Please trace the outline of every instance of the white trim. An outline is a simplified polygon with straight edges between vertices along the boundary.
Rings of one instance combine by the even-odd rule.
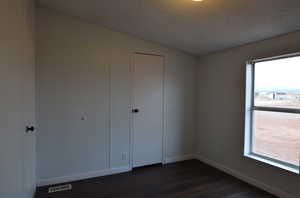
[[[108,109],[109,107],[108,123],[109,134],[108,138],[109,140],[108,159],[108,165],[107,163],[108,169],[111,169],[112,159],[112,64],[108,64]],[[111,60],[108,61],[111,63]],[[111,59],[110,56],[109,58]]]
[[[166,75],[166,56],[163,56],[163,128],[162,145],[162,162],[163,164],[166,163],[167,155],[167,107],[166,109],[167,105],[166,106],[167,98],[166,91],[167,86]]]
[[[253,65],[249,63],[246,64],[246,69],[245,80],[246,78],[245,87],[245,118],[244,123],[245,121],[244,128],[244,134],[245,132],[244,141],[244,155],[251,152],[252,142],[252,115],[253,111],[251,109],[253,101],[253,77]]]
[[[225,172],[235,177],[259,188],[268,192],[281,198],[297,198],[287,192],[281,190],[277,188],[264,183],[258,180],[248,176],[242,173],[225,166],[218,163],[214,161],[208,159],[199,155],[196,155],[196,156],[198,160],[203,162],[224,172]]]
[[[80,180],[87,179],[104,176],[127,172],[131,171],[133,169],[130,167],[122,167],[118,168],[113,168],[104,170],[94,171],[79,174],[57,177],[46,179],[42,179],[38,180],[37,185],[37,187],[50,185],[76,181]],[[197,159],[196,155],[192,154],[187,154],[189,155],[184,155],[180,156],[172,157],[166,159],[164,164],[173,163],[187,160],[196,159]]]
[[[131,168],[129,167],[122,167],[118,168],[114,168],[103,170],[96,171],[92,171],[84,173],[71,175],[59,177],[57,177],[46,179],[42,179],[38,180],[37,185],[38,187],[50,185],[63,183],[67,182],[71,182],[79,180],[87,179],[104,176],[110,175],[127,172],[131,171]]]
[[[132,170],[133,166],[133,143],[134,125],[134,121],[133,117],[132,110],[134,107],[134,79],[133,81],[134,73],[134,66],[135,62],[134,57],[134,53],[132,53],[130,52],[130,88],[130,110],[129,108],[130,113],[129,120],[130,124],[129,143],[129,165]]]
[[[296,57],[300,56],[300,52],[298,52],[294,53],[286,54],[275,56],[265,58],[255,59],[247,62],[252,62],[256,63],[260,62],[269,61],[280,59],[289,58]]]
[[[197,159],[197,156],[194,154],[186,154],[188,155],[184,155],[166,158],[164,164],[166,164],[178,162],[188,160]]]
[[[284,163],[277,162],[271,159],[271,160],[260,156],[252,153],[249,153],[244,155],[245,157],[249,158],[265,163],[273,166],[279,168],[289,171],[294,173],[299,174],[299,169],[297,169],[288,165],[282,164]]]

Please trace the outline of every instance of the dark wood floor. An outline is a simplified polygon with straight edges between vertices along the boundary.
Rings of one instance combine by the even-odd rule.
[[[68,191],[49,194],[47,192],[48,187],[42,187],[37,189],[37,198],[275,198],[275,197],[222,172],[211,167],[196,160],[187,161],[161,166],[154,166],[136,169],[131,172],[121,174],[90,179],[74,182],[72,183],[73,187],[73,191]]]

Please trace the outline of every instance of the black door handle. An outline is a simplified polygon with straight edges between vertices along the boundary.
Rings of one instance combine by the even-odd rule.
[[[26,126],[26,133],[32,132],[31,133],[35,131],[35,127],[33,126]]]
[[[135,108],[137,109],[133,109],[132,112],[133,113],[139,113],[139,109]]]

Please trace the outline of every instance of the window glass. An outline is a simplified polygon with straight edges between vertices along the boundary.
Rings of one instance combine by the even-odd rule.
[[[288,108],[300,109],[300,57],[293,57],[291,58],[285,58],[281,59],[255,63],[254,84],[254,102],[255,106],[271,107]]]
[[[256,154],[271,158],[299,166],[300,146],[300,114],[286,113],[276,112],[258,111],[254,111],[253,116],[253,129],[252,152]]]

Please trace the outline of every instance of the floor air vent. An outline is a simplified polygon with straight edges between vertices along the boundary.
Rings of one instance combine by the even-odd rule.
[[[72,189],[72,185],[71,184],[65,184],[67,185],[62,185],[50,187],[49,186],[48,193],[53,193],[57,192],[70,190]]]

